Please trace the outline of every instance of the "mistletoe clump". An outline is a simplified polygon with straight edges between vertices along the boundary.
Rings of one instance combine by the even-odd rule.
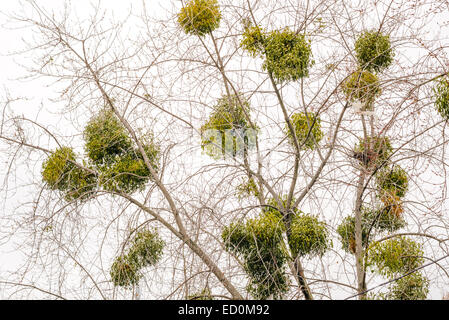
[[[129,288],[138,283],[142,277],[141,273],[136,266],[132,262],[131,263],[125,255],[120,257],[116,258],[111,268],[110,273],[111,278],[114,286],[118,286],[122,287]]]
[[[218,28],[221,18],[221,14],[217,0],[190,0],[181,10],[178,15],[178,22],[187,34],[191,34],[201,36],[203,36]]]
[[[355,43],[356,57],[361,67],[365,70],[378,72],[388,67],[393,62],[394,53],[392,49],[389,35],[384,35],[376,31],[365,31],[360,36]]]
[[[360,139],[358,144],[355,147],[354,153],[353,157],[359,160],[361,164],[368,168],[375,166],[380,166],[385,164],[390,156],[393,150],[390,141],[389,137],[378,137],[368,137],[365,139]]]
[[[143,189],[148,182],[153,179],[150,171],[148,167],[145,163],[142,155],[137,149],[116,158],[116,161],[107,166],[103,166],[101,170],[103,174],[102,179],[102,184],[105,190],[112,191],[121,191],[127,193],[131,193]],[[158,145],[157,146],[152,139],[142,146],[152,167],[157,173],[160,151]]]
[[[373,228],[379,231],[396,231],[402,228],[406,225],[406,222],[402,216],[402,204],[397,202],[389,203],[384,202],[384,205],[381,209],[375,210],[362,209],[366,211],[366,215],[367,221],[369,221]]]
[[[283,225],[278,216],[269,212],[265,212],[258,218],[249,220],[245,223],[233,223],[229,226],[224,228],[222,234],[226,250],[239,255],[244,258],[244,268],[250,279],[247,289],[256,299],[279,298],[288,290],[288,282],[285,272],[285,266],[287,257],[282,240]]]
[[[295,81],[301,78],[309,76],[309,66],[313,64],[311,47],[310,43],[303,34],[299,34],[287,28],[281,31],[277,30],[268,33],[264,33],[259,26],[253,26],[246,24],[241,46],[254,57],[259,56],[264,59],[263,70],[268,71],[278,82]]]
[[[89,159],[95,166],[101,174],[100,182],[103,188],[108,191],[131,193],[141,189],[152,179],[151,171],[145,163],[142,153],[133,144],[125,128],[112,110],[103,110],[89,121],[84,131],[84,137],[86,142],[85,147],[86,152]],[[154,141],[152,135],[149,135],[142,140],[143,148],[154,171],[158,171],[160,152],[159,147]]]
[[[243,34],[243,38],[240,43],[243,49],[249,53],[252,57],[256,57],[264,53],[264,48],[265,38],[264,31],[258,26],[253,26],[248,23],[247,22]]]
[[[304,35],[297,33],[286,28],[282,31],[277,30],[273,31],[267,35],[264,46],[266,59],[263,65],[263,69],[271,73],[278,82],[295,81],[301,78],[309,76],[309,66],[312,64],[311,59],[312,54],[310,42],[306,39]]]
[[[291,121],[293,125],[298,142],[299,146],[303,149],[309,149],[313,150],[318,143],[320,142],[324,135],[321,129],[321,121],[318,115],[314,113],[296,113],[291,116]],[[287,136],[292,144],[294,140],[288,127],[286,127]]]
[[[401,198],[404,196],[408,188],[408,179],[406,171],[398,165],[394,165],[390,167],[384,167],[379,170],[376,174],[376,182],[379,187],[382,191]]]
[[[110,273],[114,286],[119,286],[127,288],[137,284],[143,275],[141,271],[142,268],[154,265],[159,261],[162,255],[162,251],[165,244],[156,231],[144,230],[137,233],[132,242],[127,254],[117,257],[112,265]]]
[[[397,280],[390,288],[389,292],[385,295],[383,295],[384,299],[389,300],[426,300],[429,290],[429,283],[428,279],[423,276],[420,272],[415,272],[411,274]]]
[[[258,185],[257,187],[256,183],[253,178],[249,178],[247,181],[243,181],[240,185],[237,186],[237,194],[240,199],[246,196],[255,196],[255,197],[259,196]]]
[[[320,221],[314,216],[307,214],[301,214],[299,215],[295,215],[291,224],[291,232],[288,239],[289,245],[294,255],[302,257],[307,255],[311,257],[314,256],[321,256],[332,246],[325,223]]]
[[[103,110],[89,121],[84,131],[85,147],[86,154],[93,163],[97,165],[107,165],[115,161],[115,159],[129,152],[132,148],[132,143],[126,130],[112,110],[105,109]]]
[[[53,153],[52,153],[42,166],[42,178],[43,180],[51,190],[58,190],[64,193],[64,197],[67,201],[76,200],[84,200],[93,194],[97,186],[95,174],[76,165],[76,157],[74,151],[68,147],[62,147]]]
[[[392,277],[409,272],[421,266],[424,261],[423,254],[422,245],[414,241],[403,236],[376,243],[369,248],[369,256],[368,265],[376,267],[376,271],[383,275]]]
[[[356,252],[355,231],[355,218],[351,216],[346,216],[343,220],[341,224],[337,228],[337,232],[341,238],[342,248],[346,251],[354,254]],[[362,245],[366,247],[368,240],[368,236],[369,220],[362,210]]]
[[[257,129],[251,128],[247,120],[247,116],[249,116],[250,108],[249,102],[241,95],[232,95],[221,97],[213,108],[213,112],[207,122],[202,126],[200,130],[202,137],[201,147],[205,153],[214,158],[219,158],[222,154],[223,158],[227,154],[231,154],[234,156],[239,152],[250,149],[254,144]]]
[[[449,81],[447,77],[440,79],[437,84],[434,88],[435,100],[435,105],[436,109],[444,119],[449,120]]]
[[[374,101],[381,93],[381,89],[379,83],[378,77],[374,74],[368,71],[364,70],[365,71],[356,71],[344,82],[343,87],[343,92],[348,100],[348,101],[352,102],[357,100],[363,103],[370,109]]]

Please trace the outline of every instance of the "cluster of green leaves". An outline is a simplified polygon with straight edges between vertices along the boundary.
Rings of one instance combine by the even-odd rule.
[[[287,257],[286,251],[282,239],[282,234],[284,227],[282,222],[278,215],[265,211],[258,219],[251,219],[244,223],[233,223],[223,229],[222,236],[226,249],[239,255],[244,258],[244,268],[250,280],[246,289],[257,299],[265,299],[272,297],[275,299],[281,298],[284,293],[288,290],[288,280],[285,274],[285,268]]]
[[[144,230],[137,233],[133,240],[127,254],[117,257],[111,267],[110,274],[114,286],[119,286],[128,288],[138,283],[143,276],[141,269],[145,267],[155,265],[160,259],[162,255],[164,246],[164,241],[161,239],[156,231]]]
[[[328,231],[324,222],[318,220],[315,216],[308,214],[298,214],[293,217],[292,222],[290,227],[291,229],[288,239],[289,246],[294,256],[307,256],[311,257],[316,256],[321,256],[333,245],[329,237]]]
[[[395,195],[401,198],[404,196],[408,188],[408,179],[406,171],[398,165],[393,165],[390,167],[386,166],[377,171],[376,176],[376,182],[380,190],[387,193]]]
[[[76,157],[74,151],[68,147],[61,147],[49,156],[48,159],[43,162],[42,169],[42,178],[43,180],[51,190],[59,190],[64,194],[64,198],[68,201],[77,199],[82,200],[86,199],[94,193],[97,187],[96,176],[91,172],[76,165]]]
[[[421,272],[415,272],[394,282],[394,284],[390,286],[388,293],[384,294],[380,294],[380,298],[384,300],[426,300],[429,290],[429,282],[427,278],[423,276]]]
[[[131,193],[135,191],[143,189],[151,178],[151,173],[144,161],[142,154],[137,150],[133,150],[128,153],[120,157],[117,157],[115,162],[110,164],[109,166],[101,166],[102,178],[102,185],[105,190],[112,191],[122,191],[126,193]],[[143,145],[143,148],[154,170],[158,170],[159,147],[150,140],[147,144]]]
[[[200,129],[202,137],[201,146],[204,152],[215,159],[231,154],[234,156],[245,149],[251,149],[254,145],[257,133],[257,128],[251,128],[247,120],[247,114],[249,117],[250,109],[249,102],[241,95],[232,95],[230,96],[224,96],[218,100],[209,119]]]
[[[389,138],[385,136],[383,137],[376,137],[368,137],[365,139],[359,139],[359,143],[355,146],[354,150],[355,154],[359,156],[359,160],[364,166],[369,167],[384,165],[392,153],[393,149]]]
[[[191,34],[201,36],[208,34],[220,26],[221,15],[219,6],[217,0],[190,0],[181,10],[178,14],[178,22],[187,34]]]
[[[337,228],[337,233],[339,234],[342,245],[342,248],[346,251],[351,253],[355,253],[356,249],[355,234],[355,218],[352,216],[346,216]],[[362,245],[366,247],[368,239],[369,221],[366,214],[363,214],[367,211],[362,211]]]
[[[406,275],[394,281],[390,287],[389,292],[379,294],[377,298],[388,300],[421,300],[426,299],[429,289],[429,281],[418,271],[411,272],[421,266],[424,262],[422,245],[408,238],[401,236],[401,237],[389,239],[385,241],[376,243],[369,248],[368,255],[369,253],[368,265],[377,272],[391,279],[394,279],[402,275]]]
[[[359,63],[360,67],[364,70],[379,72],[391,65],[394,57],[394,52],[392,48],[389,35],[384,35],[377,31],[364,31],[359,37],[355,43],[355,47],[356,57]]]
[[[125,128],[116,116],[112,110],[105,109],[91,119],[84,130],[85,146],[86,153],[90,160],[101,174],[100,183],[106,191],[122,191],[126,193],[131,193],[143,188],[152,177],[151,173],[145,163],[142,155],[139,151],[133,144]],[[149,135],[142,141],[143,147],[152,167],[156,172],[158,171],[159,157],[160,152],[159,147],[155,144],[151,135]]]
[[[248,180],[244,181],[239,185],[237,187],[237,194],[239,198],[241,198],[249,196],[253,196],[257,197],[259,194],[258,188],[253,178],[249,178]]]
[[[369,254],[368,265],[374,267],[373,270],[385,276],[394,277],[411,271],[422,265],[424,261],[423,254],[422,245],[404,236],[400,236],[380,242],[377,242],[370,246],[368,254]]]
[[[348,100],[352,102],[357,100],[365,104],[366,107],[371,107],[375,99],[381,94],[381,90],[377,76],[369,71],[364,70],[355,72],[343,83],[343,91],[346,96]]]
[[[264,59],[263,69],[271,74],[278,82],[295,81],[301,78],[309,76],[309,67],[313,64],[311,47],[310,42],[305,36],[287,28],[280,30],[275,30],[268,33],[263,32],[259,26],[251,26],[247,25],[243,34],[243,38],[240,45],[254,57],[259,56]]]
[[[321,119],[314,113],[310,112],[308,113],[296,113],[291,116],[291,122],[294,128],[296,137],[298,141],[299,146],[303,149],[309,149],[313,150],[318,143],[320,142],[324,135],[321,129]],[[290,131],[287,124],[285,130],[290,142],[294,144],[294,141]]]
[[[104,109],[89,121],[84,130],[85,150],[88,157],[96,166],[108,165],[114,162],[116,158],[126,154],[132,149],[132,143],[126,130],[112,110],[108,109]]]
[[[363,206],[361,207],[362,225],[362,246],[366,247],[368,245],[369,233],[375,230],[380,232],[389,231],[395,231],[405,226],[406,222],[402,218],[392,214],[384,208],[376,209]],[[352,216],[347,216],[337,228],[337,232],[340,236],[343,249],[348,252],[355,253],[355,218]]]
[[[446,77],[439,79],[436,85],[433,90],[434,90],[435,100],[435,105],[436,109],[445,120],[449,120],[449,79]]]
[[[78,200],[85,200],[95,192],[98,186],[108,191],[122,191],[126,193],[131,193],[143,188],[152,178],[151,172],[145,163],[142,155],[133,144],[126,130],[112,110],[102,110],[88,122],[84,130],[85,150],[89,161],[84,161],[82,166],[77,164],[75,154],[71,148],[63,147],[55,151],[43,164],[42,178],[47,184],[50,189],[62,191],[67,201]],[[152,136],[148,135],[142,140],[143,148],[153,169],[158,172],[160,149],[154,141]]]

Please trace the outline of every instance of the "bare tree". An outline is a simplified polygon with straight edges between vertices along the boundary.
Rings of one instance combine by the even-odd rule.
[[[25,255],[24,264],[9,274],[1,274],[0,285],[15,298],[50,297],[60,299],[122,298],[195,299],[341,299],[346,298],[423,299],[437,289],[447,287],[448,229],[446,215],[446,122],[449,115],[448,62],[447,1],[275,1],[249,0],[233,1],[197,0],[172,2],[158,15],[144,1],[118,19],[101,1],[80,12],[73,3],[56,12],[36,0],[24,0],[22,13],[11,14],[9,27],[27,30],[32,36],[18,55],[27,69],[27,78],[47,82],[57,95],[47,100],[52,110],[6,93],[2,112],[0,138],[5,164],[2,192],[5,202],[0,240],[20,242],[20,250]],[[14,109],[23,103],[33,110],[20,116]]]

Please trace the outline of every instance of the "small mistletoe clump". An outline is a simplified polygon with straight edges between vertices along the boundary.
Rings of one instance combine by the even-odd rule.
[[[205,153],[216,159],[222,156],[224,157],[228,154],[236,155],[244,150],[250,149],[254,144],[256,136],[256,129],[251,128],[247,120],[247,114],[249,117],[250,107],[249,102],[241,95],[233,95],[229,97],[225,96],[219,99],[217,103],[213,108],[214,110],[209,119],[201,128],[202,141],[201,146]]]
[[[252,57],[256,57],[263,54],[264,52],[265,37],[264,32],[259,26],[253,26],[247,23],[244,30],[243,34],[243,38],[240,43],[242,48],[249,53]]]
[[[157,263],[160,259],[162,255],[165,243],[159,236],[157,232],[148,230],[144,230],[137,233],[136,237],[133,239],[132,244],[129,250],[128,257],[135,264],[140,267],[144,267],[153,265]]]
[[[143,276],[140,270],[145,267],[155,265],[160,259],[162,255],[162,251],[165,244],[164,242],[155,231],[144,230],[137,233],[137,234],[133,240],[127,254],[116,258],[111,268],[110,274],[114,286],[119,286],[128,288],[138,283]]]
[[[389,300],[426,300],[429,290],[429,283],[428,279],[423,276],[420,272],[415,272],[411,274],[397,280],[390,288],[389,292],[385,296],[384,294],[384,299]]]
[[[376,182],[379,187],[382,191],[401,198],[404,196],[408,188],[408,180],[407,173],[398,165],[394,165],[390,167],[384,167],[379,170],[376,174]]]
[[[368,253],[369,254],[368,265],[377,267],[374,269],[381,274],[386,276],[393,277],[400,274],[404,274],[421,266],[424,261],[423,255],[422,246],[416,242],[403,236],[401,237],[393,238],[382,242],[378,242],[371,246]]]
[[[178,22],[187,34],[191,34],[201,36],[203,36],[218,28],[221,18],[220,8],[217,0],[190,0],[181,10],[178,15]]]
[[[313,150],[318,143],[320,142],[324,135],[321,129],[321,120],[316,114],[312,113],[296,113],[291,116],[291,121],[295,131],[299,146],[303,149],[309,149]],[[285,129],[290,142],[293,143],[294,140],[287,125]]]
[[[76,156],[72,149],[67,147],[62,147],[51,154],[47,160],[42,164],[42,178],[43,180],[51,190],[58,190],[64,193],[64,197],[67,201],[76,200],[82,200],[87,198],[93,194],[97,186],[95,175],[87,170],[81,168],[76,165]]]
[[[372,168],[374,166],[381,166],[385,164],[390,156],[393,150],[390,141],[388,137],[367,137],[367,139],[360,139],[358,145],[355,146],[354,154],[353,157],[359,160],[361,164],[368,168]]]
[[[290,247],[294,256],[322,256],[332,245],[325,223],[320,221],[314,216],[307,214],[301,214],[299,215],[295,215],[291,224],[291,231],[288,240]]]
[[[360,36],[355,43],[356,57],[361,67],[365,70],[378,72],[388,67],[393,62],[394,53],[391,47],[390,39],[389,35],[384,35],[376,31],[365,31]]]
[[[366,211],[366,218],[369,222],[369,226],[379,231],[389,231],[391,232],[396,231],[402,228],[406,225],[406,221],[404,219],[401,214],[402,206],[400,203],[388,204],[388,205],[384,203],[384,207],[380,209],[376,210],[370,210],[363,208],[361,209]]]
[[[355,231],[355,218],[351,216],[346,216],[343,220],[341,224],[337,228],[337,232],[341,238],[342,248],[346,251],[354,254],[356,252]],[[368,236],[369,221],[362,211],[362,245],[367,246]]]
[[[102,174],[102,184],[105,190],[132,193],[138,190],[142,190],[145,186],[152,178],[151,172],[145,163],[142,155],[137,149],[116,158],[115,161],[108,166],[101,167]],[[156,172],[158,171],[160,152],[158,145],[157,146],[151,138],[143,147],[151,166]]]
[[[375,99],[381,94],[381,90],[377,76],[373,74],[368,71],[357,71],[352,74],[343,84],[343,92],[348,100],[348,101],[352,102],[357,100],[365,104],[365,108],[372,109],[372,105]]]
[[[84,131],[85,149],[87,155],[92,162],[97,165],[107,165],[115,161],[115,159],[129,152],[132,148],[132,143],[125,128],[119,120],[112,110],[107,110],[103,110],[89,121]]]
[[[263,70],[268,71],[278,82],[295,81],[301,78],[309,76],[309,67],[313,64],[311,47],[310,43],[303,34],[299,34],[287,28],[281,31],[277,30],[268,33],[264,33],[260,27],[247,24],[244,31],[241,46],[254,57],[259,56],[264,59]]]
[[[310,42],[306,39],[304,35],[292,31],[287,28],[282,31],[277,30],[273,31],[267,35],[264,48],[266,59],[263,65],[263,69],[271,73],[278,82],[295,81],[301,78],[309,76],[309,67],[312,63],[311,58],[312,54]]]
[[[288,282],[285,272],[285,266],[287,257],[282,240],[283,224],[279,217],[271,212],[265,210],[259,218],[249,220],[245,223],[233,223],[229,226],[224,228],[222,234],[226,250],[233,252],[243,257],[244,261],[244,268],[250,279],[247,289],[256,299],[279,298],[288,290]]]
[[[244,181],[239,185],[237,187],[237,195],[240,199],[244,197],[251,196],[255,196],[256,198],[259,194],[258,187],[255,182],[253,178],[249,178],[248,180]]]
[[[436,109],[445,120],[449,120],[449,81],[447,77],[440,79],[437,84],[434,88],[435,100],[435,105]]]
[[[142,277],[142,275],[139,271],[137,267],[133,263],[128,261],[128,259],[125,255],[124,257],[117,257],[113,264],[110,271],[110,275],[114,286],[118,286],[122,287],[129,288],[138,283]]]

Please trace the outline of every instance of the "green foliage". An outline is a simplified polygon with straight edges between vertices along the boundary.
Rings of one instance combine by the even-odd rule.
[[[420,272],[415,272],[394,282],[394,285],[391,286],[389,293],[385,295],[385,299],[392,300],[426,300],[429,290],[429,283],[428,279],[423,276]]]
[[[51,190],[59,190],[64,194],[64,198],[68,201],[77,200],[83,200],[92,195],[95,190],[97,185],[96,180],[96,176],[88,171],[77,166],[76,163],[76,156],[72,149],[67,147],[62,147],[51,154],[47,160],[42,164],[42,178],[43,180]]]
[[[407,173],[398,165],[393,165],[391,168],[387,167],[382,167],[376,174],[376,182],[378,186],[383,192],[387,192],[391,194],[395,195],[401,198],[404,196],[408,188],[408,180]]]
[[[117,257],[111,267],[110,275],[114,286],[118,286],[128,288],[138,283],[143,276],[141,269],[145,267],[155,265],[160,260],[165,243],[159,236],[156,231],[144,230],[137,233],[133,240],[127,254]]]
[[[355,44],[356,57],[362,69],[377,72],[386,68],[392,63],[394,55],[393,49],[391,47],[390,39],[389,35],[384,35],[376,31],[365,31],[360,35]]]
[[[116,157],[119,157],[129,152],[132,148],[132,143],[124,127],[112,110],[104,109],[89,121],[84,131],[85,149],[87,155],[92,162],[97,165],[109,164],[115,161]]]
[[[213,108],[213,112],[207,122],[202,126],[200,130],[202,137],[201,146],[204,152],[215,159],[231,154],[234,156],[246,149],[252,149],[257,135],[255,127],[251,129],[245,114],[249,115],[250,109],[249,102],[241,95],[231,95],[230,97],[224,96],[218,100],[217,104]]]
[[[263,65],[263,69],[271,73],[278,82],[295,81],[301,78],[309,76],[309,66],[314,63],[311,60],[312,53],[310,43],[303,34],[299,34],[286,28],[283,31],[275,30],[267,35],[265,43],[265,57],[266,59]]]
[[[160,259],[163,253],[163,249],[165,244],[164,242],[155,231],[145,230],[137,233],[136,237],[133,240],[127,256],[131,262],[132,260],[134,264],[140,267],[150,266],[156,264]]]
[[[259,26],[253,26],[247,25],[243,34],[243,38],[240,45],[254,57],[259,56],[265,59],[262,68],[272,74],[273,78],[280,82],[291,81],[295,81],[301,78],[309,76],[309,68],[313,63],[312,58],[312,53],[310,43],[303,34],[299,34],[287,28],[281,31],[277,30],[268,33],[264,33]]]
[[[178,15],[178,22],[187,34],[192,34],[200,36],[203,36],[218,28],[221,18],[220,8],[217,0],[190,0],[181,10]]]
[[[109,164],[109,165],[100,167],[100,171],[102,172],[102,184],[104,189],[110,191],[122,191],[126,193],[132,193],[138,190],[142,190],[145,186],[152,178],[151,172],[145,163],[142,154],[137,150],[136,150],[115,158],[115,162]],[[158,171],[160,150],[158,146],[151,140],[142,146],[145,152],[153,169],[157,172]]]
[[[237,186],[237,194],[240,199],[247,196],[252,196],[252,195],[257,197],[259,194],[258,187],[255,182],[253,178],[249,178],[247,181],[243,181],[240,185]]]
[[[299,145],[303,149],[309,149],[313,150],[318,143],[320,142],[324,135],[321,129],[321,121],[319,117],[313,113],[310,112],[306,114],[304,113],[296,113],[291,116],[291,121],[294,128],[295,132]],[[285,129],[290,142],[294,144],[293,138],[289,129],[287,125]]]
[[[282,237],[283,225],[278,216],[268,212],[264,212],[259,218],[249,220],[245,223],[233,223],[229,226],[223,229],[222,236],[227,250],[242,256],[244,260],[244,268],[249,277],[249,282],[247,289],[256,299],[279,298],[288,290],[288,282],[285,272],[285,266],[287,255],[283,246]]]
[[[380,231],[389,231],[391,232],[396,231],[404,227],[406,223],[402,216],[398,213],[398,209],[390,205],[377,210],[371,210],[363,208],[362,209],[365,215],[367,223],[369,223],[368,228],[373,224],[373,229]]]
[[[54,190],[63,190],[67,188],[69,178],[68,176],[69,172],[73,169],[74,165],[71,161],[75,162],[75,154],[71,148],[66,147],[62,147],[54,152],[42,165],[42,175],[43,181],[47,183],[49,187]]]
[[[264,50],[265,38],[264,32],[259,26],[255,26],[247,25],[244,30],[243,37],[241,41],[241,45],[243,49],[247,51],[252,57],[256,57],[263,54]]]
[[[392,153],[393,149],[388,137],[367,137],[367,140],[359,139],[359,143],[355,147],[354,151],[354,155],[361,163],[367,167],[379,166],[385,164]]]
[[[114,286],[118,286],[122,287],[129,288],[138,283],[142,276],[138,269],[134,264],[129,262],[126,256],[124,257],[117,257],[113,264],[110,271],[110,275]]]
[[[434,91],[435,99],[435,105],[436,109],[445,120],[449,120],[449,81],[447,77],[444,77],[439,80],[433,90]]]
[[[378,242],[371,246],[368,253],[369,254],[368,265],[372,267],[375,266],[375,270],[381,274],[390,277],[408,272],[422,265],[424,261],[422,247],[422,245],[403,236],[401,237],[393,238],[382,242]]]
[[[337,228],[337,232],[341,238],[342,248],[346,251],[351,253],[355,253],[356,249],[355,234],[355,218],[351,216],[346,216],[343,220],[341,224]],[[362,246],[367,246],[368,237],[369,219],[368,221],[366,214],[362,214]]]
[[[291,231],[288,242],[294,256],[322,256],[332,245],[325,223],[320,221],[314,216],[307,214],[301,214],[299,215],[295,215],[291,224]]]
[[[364,70],[365,71],[356,71],[344,82],[343,87],[343,92],[348,100],[352,102],[357,100],[365,104],[368,109],[372,109],[372,104],[376,98],[381,94],[381,90],[377,76],[373,74],[368,71]]]

